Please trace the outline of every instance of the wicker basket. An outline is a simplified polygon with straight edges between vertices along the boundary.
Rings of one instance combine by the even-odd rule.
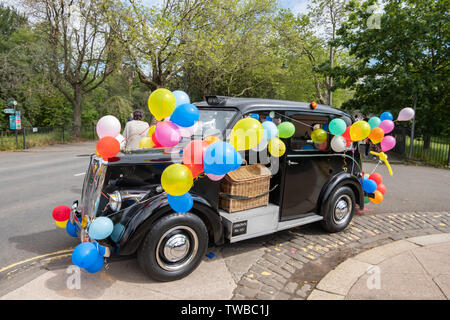
[[[271,171],[262,164],[251,165],[243,166],[238,169],[227,174],[222,181],[220,188],[220,207],[227,212],[235,212],[268,205]]]

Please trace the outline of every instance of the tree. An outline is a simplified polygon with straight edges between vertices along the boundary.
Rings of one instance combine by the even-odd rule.
[[[449,79],[449,31],[448,8],[443,1],[411,0],[385,2],[384,11],[380,21],[380,29],[369,29],[367,24],[372,13],[368,8],[376,3],[372,0],[360,4],[354,1],[349,4],[349,10],[353,11],[348,20],[338,32],[338,43],[345,47],[356,60],[353,64],[344,65],[334,68],[333,73],[338,80],[337,86],[355,89],[355,97],[344,104],[347,109],[359,108],[366,112],[380,112],[388,110],[394,113],[407,106],[412,107],[416,98],[417,108],[416,117],[418,130],[427,138],[431,135],[446,135],[450,134]]]
[[[107,0],[27,0],[30,9],[41,24],[36,25],[42,33],[46,46],[46,59],[43,68],[52,83],[65,97],[71,104],[73,108],[73,120],[76,136],[80,137],[81,133],[83,96],[99,87],[110,74],[114,71],[116,62],[120,61],[119,46],[116,40],[116,36],[109,25],[111,21],[106,19],[105,11],[115,5],[115,1]]]

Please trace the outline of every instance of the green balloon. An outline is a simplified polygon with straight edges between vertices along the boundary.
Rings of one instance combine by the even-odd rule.
[[[290,138],[295,132],[295,126],[290,122],[286,122],[288,121],[280,123],[277,127],[279,137],[282,138]]]
[[[364,203],[366,204],[370,202],[370,199],[368,197],[364,197]]]
[[[379,117],[372,117],[368,120],[369,126],[370,124],[371,129],[377,128],[380,125],[381,121]]]
[[[338,119],[333,119],[329,124],[329,130],[331,134],[336,135],[342,135],[345,131],[347,127],[347,126],[344,120],[337,118]]]
[[[318,128],[320,129],[315,129],[311,134],[311,139],[316,143],[321,143],[326,141],[328,136],[325,130]]]

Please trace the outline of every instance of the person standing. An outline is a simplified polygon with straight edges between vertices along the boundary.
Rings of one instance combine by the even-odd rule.
[[[126,140],[125,143],[125,150],[134,150],[139,149],[139,142],[142,138],[147,136],[149,127],[149,124],[143,120],[145,115],[143,110],[137,108],[132,114],[133,120],[127,122],[124,129],[123,134]]]

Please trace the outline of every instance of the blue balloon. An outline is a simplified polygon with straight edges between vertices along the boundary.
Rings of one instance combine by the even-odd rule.
[[[188,104],[190,103],[190,99],[188,95],[188,94],[183,91],[179,90],[176,90],[172,92],[174,94],[176,101],[176,107],[177,107],[184,104]]]
[[[226,174],[231,171],[235,170],[239,168],[242,162],[242,158],[239,152],[230,144],[222,141],[223,142],[216,142],[210,145],[205,152],[203,159],[204,163],[204,172],[217,175],[222,175]]]
[[[190,104],[184,104],[177,107],[170,117],[170,121],[182,127],[190,127],[194,125],[197,120],[198,122],[199,116],[199,112],[198,108],[194,105]]]
[[[85,268],[86,271],[90,273],[95,273],[99,271],[103,268],[104,263],[104,259],[103,255],[98,254],[94,262],[90,266],[86,267]]]
[[[328,133],[329,129],[328,131],[329,127],[329,123],[328,122],[324,124],[322,128],[322,129]]]
[[[266,116],[265,120],[266,118],[266,121],[272,121],[273,120],[270,116]]]
[[[314,150],[315,148],[314,146],[310,145],[309,146],[308,144],[303,146],[302,145],[301,150]]]
[[[112,232],[114,227],[113,223],[110,218],[104,217],[98,217],[88,225],[88,234],[91,239],[100,240],[105,239],[109,236],[110,236]]]
[[[253,112],[250,116],[250,117],[255,119],[259,121],[259,115],[254,113]]]
[[[121,238],[125,230],[125,226],[122,224],[120,223],[118,223],[114,225],[113,231],[110,236],[113,241],[117,243]]]
[[[90,242],[84,242],[77,245],[72,254],[72,262],[77,266],[81,268],[86,268],[93,264],[96,260],[98,255],[97,247],[94,243]]]
[[[185,213],[189,211],[192,208],[193,204],[193,200],[192,196],[188,193],[186,193],[180,196],[173,196],[168,194],[167,196],[170,207],[176,212],[181,213]]]
[[[274,137],[276,137],[278,133],[277,127],[273,122],[265,121],[262,124],[264,131],[264,137],[267,141]]]
[[[71,224],[70,219],[69,219],[66,225],[66,230],[69,235],[73,237],[78,237],[77,232],[79,228],[77,224],[76,226],[75,220],[73,225],[72,222]]]
[[[390,120],[393,121],[393,115],[389,112],[383,112],[380,116],[380,120],[382,121],[386,120]]]
[[[377,189],[377,185],[375,181],[367,178],[364,178],[362,183],[363,189],[366,193],[372,193]]]

